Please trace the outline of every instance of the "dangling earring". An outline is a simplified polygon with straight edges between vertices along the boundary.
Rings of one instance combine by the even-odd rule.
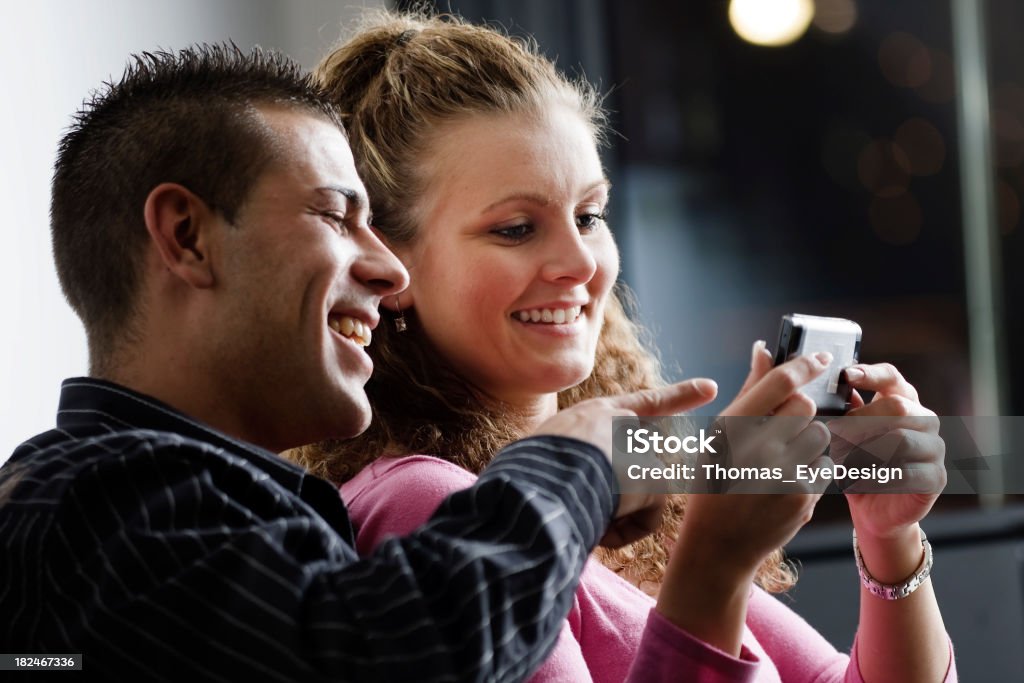
[[[400,306],[400,300],[399,295],[396,295],[396,307],[398,311],[398,315],[394,321],[397,332],[401,333],[407,331],[407,322]]]

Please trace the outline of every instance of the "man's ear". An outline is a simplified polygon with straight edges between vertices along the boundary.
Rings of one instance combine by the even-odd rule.
[[[213,230],[218,219],[217,214],[202,199],[186,188],[176,183],[162,183],[151,190],[144,205],[144,218],[147,230],[166,268],[193,288],[211,288],[215,280],[210,250]]]

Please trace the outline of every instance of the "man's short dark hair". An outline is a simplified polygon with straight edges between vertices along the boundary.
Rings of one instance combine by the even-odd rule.
[[[232,44],[196,45],[179,52],[156,51],[134,55],[120,80],[106,84],[86,102],[60,144],[52,185],[51,226],[55,261],[63,292],[87,329],[93,372],[97,372],[119,343],[129,338],[141,276],[141,255],[148,238],[142,208],[151,189],[164,182],[181,183],[231,222],[259,175],[273,157],[275,144],[257,111],[260,106],[300,107],[343,128],[336,111],[298,64],[278,53],[256,49],[246,54]]]

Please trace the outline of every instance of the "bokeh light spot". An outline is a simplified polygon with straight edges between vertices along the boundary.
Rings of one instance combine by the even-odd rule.
[[[931,77],[932,69],[931,57],[928,48],[911,34],[903,32],[895,32],[884,38],[879,48],[878,59],[884,76],[893,84],[900,87],[917,88],[928,82]]]
[[[954,67],[951,57],[946,53],[940,50],[927,50],[930,63],[930,75],[924,83],[915,88],[915,92],[925,101],[935,104],[942,104],[950,102],[953,98],[955,93],[955,78]]]
[[[927,176],[936,174],[941,170],[946,156],[946,146],[942,135],[936,127],[923,118],[912,118],[902,124],[897,130],[894,136],[894,143],[905,153],[910,165],[909,169],[912,174],[918,176]]]
[[[907,192],[895,197],[876,197],[872,200],[869,210],[869,216],[872,227],[880,239],[887,244],[898,245],[904,245],[909,244],[916,240],[921,231],[922,223],[922,212],[919,203],[911,193]]]
[[[894,197],[905,192],[909,185],[911,164],[904,151],[890,140],[880,139],[869,143],[861,152],[858,159],[858,176],[863,186],[873,194],[879,197]]]
[[[817,29],[830,34],[840,34],[848,32],[856,23],[858,14],[856,3],[852,0],[816,0],[815,4],[813,24]]]
[[[777,47],[792,43],[805,33],[814,15],[814,5],[812,0],[731,0],[728,9],[729,20],[735,32],[743,39],[756,45]]]

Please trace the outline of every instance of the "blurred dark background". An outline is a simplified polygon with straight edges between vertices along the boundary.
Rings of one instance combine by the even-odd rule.
[[[862,361],[892,361],[919,390],[923,403],[942,415],[1024,415],[1024,362],[1016,352],[1024,336],[1024,282],[1017,266],[1022,260],[1021,198],[1024,187],[1024,4],[1010,0],[816,0],[810,26],[789,45],[770,47],[749,43],[732,27],[729,2],[450,0],[437,7],[535,39],[566,73],[586,76],[606,93],[615,133],[604,156],[613,185],[610,222],[623,253],[623,278],[637,293],[644,322],[653,330],[670,377],[709,376],[719,381],[721,398],[704,412],[721,409],[743,383],[753,340],[764,339],[773,348],[780,315],[795,312],[851,318],[863,326]],[[936,546],[935,579],[964,680],[1021,680],[1024,634],[1024,515],[1015,496],[944,496],[924,525]],[[815,519],[788,549],[803,565],[803,579],[788,600],[839,647],[849,647],[856,622],[857,578],[849,548],[849,524],[842,496],[829,496],[819,506]],[[992,246],[968,267],[973,244],[987,235]]]

